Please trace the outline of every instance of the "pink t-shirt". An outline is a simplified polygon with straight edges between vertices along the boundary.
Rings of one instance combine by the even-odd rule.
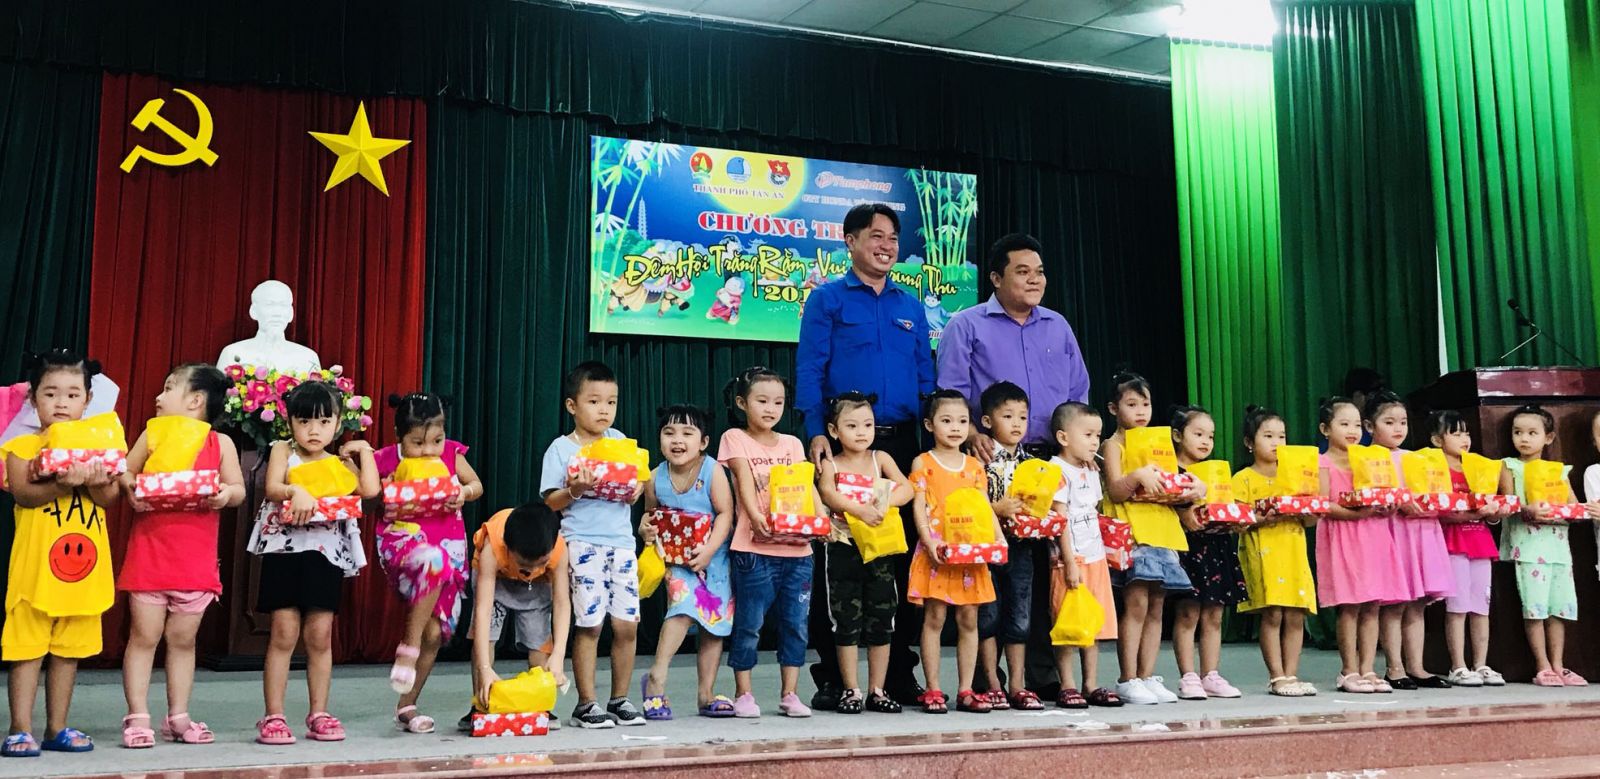
[[[748,461],[755,483],[758,503],[765,509],[771,501],[768,483],[771,468],[775,465],[789,465],[807,460],[801,441],[793,436],[780,434],[775,445],[771,447],[763,446],[742,429],[734,428],[726,431],[720,441],[717,454],[718,462],[731,468],[731,461],[738,458]],[[738,506],[738,520],[732,537],[731,550],[743,552],[751,552],[780,557],[805,557],[811,554],[810,544],[789,544],[766,542],[756,539],[752,533],[753,522],[749,507],[737,500],[738,492],[735,484],[735,495]]]
[[[1492,533],[1486,524],[1480,521],[1442,523],[1447,550],[1452,555],[1464,555],[1470,559],[1497,559],[1498,550]],[[1462,471],[1451,469],[1452,491],[1459,493],[1471,492],[1469,486]]]

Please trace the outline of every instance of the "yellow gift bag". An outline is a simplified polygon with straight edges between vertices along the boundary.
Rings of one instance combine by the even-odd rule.
[[[55,423],[46,428],[44,448],[54,449],[127,451],[122,423],[114,412],[107,412],[87,418]]]
[[[1399,487],[1399,476],[1396,470],[1391,450],[1383,446],[1358,444],[1349,447],[1349,455],[1354,489],[1358,491],[1366,489],[1394,489]],[[1280,475],[1281,473],[1281,453],[1280,455]]]
[[[1278,470],[1275,482],[1280,494],[1286,496],[1304,496],[1320,494],[1319,460],[1319,452],[1315,446],[1292,445],[1284,445],[1277,448]]]
[[[1503,468],[1503,462],[1497,459],[1493,459],[1471,452],[1462,455],[1463,474],[1473,494],[1491,495],[1498,493],[1500,476]]]
[[[1043,518],[1050,513],[1055,495],[1062,487],[1063,475],[1060,467],[1046,460],[1030,459],[1017,464],[1014,470],[1007,494],[1020,500],[1023,505],[1023,513],[1033,517]]]
[[[649,460],[648,451],[639,447],[634,439],[620,438],[602,438],[581,448],[577,456],[581,458],[625,465],[635,465],[637,480],[648,481],[652,475],[648,464]]]
[[[403,458],[398,465],[392,476],[392,480],[396,482],[419,481],[434,478],[447,478],[450,474],[447,466],[441,458]]]
[[[303,487],[312,497],[318,498],[348,496],[355,492],[358,485],[358,477],[337,457],[332,456],[305,463],[289,468],[285,479],[289,484]]]
[[[1450,473],[1449,467],[1442,450],[1437,448],[1425,448],[1403,454],[1401,460],[1401,466],[1407,490],[1415,494],[1447,494],[1452,492]]]
[[[666,565],[656,546],[652,543],[638,556],[639,598],[649,598],[661,584],[666,575]]]
[[[1172,436],[1172,430],[1169,426],[1134,428],[1126,431],[1126,447],[1123,459],[1123,472],[1128,473],[1148,465],[1154,465],[1164,472],[1171,474],[1178,473],[1179,468]]]
[[[953,545],[967,544],[983,545],[996,543],[993,510],[986,496],[977,488],[965,487],[953,491],[945,500],[939,530],[940,539],[946,544]]]
[[[146,427],[149,455],[143,468],[145,473],[172,473],[191,470],[211,430],[211,425],[203,421],[189,417],[168,415],[150,419]]]
[[[1189,466],[1188,473],[1206,486],[1205,502],[1209,505],[1225,505],[1234,503],[1236,499],[1234,492],[1231,467],[1228,462],[1220,460],[1209,460]]]
[[[816,514],[816,503],[814,497],[815,467],[807,461],[788,465],[773,465],[770,471],[768,486],[770,497],[770,514],[775,515],[794,515],[811,516]]]
[[[558,691],[553,675],[543,667],[534,667],[514,677],[496,682],[490,688],[486,714],[510,714],[552,711],[556,703]]]
[[[904,533],[903,521],[898,507],[888,507],[882,521],[876,526],[870,526],[846,512],[845,518],[852,538],[864,562],[871,562],[880,557],[906,553],[908,549]]]
[[[1529,504],[1545,503],[1552,505],[1562,505],[1570,502],[1571,488],[1566,477],[1566,467],[1564,463],[1544,460],[1535,460],[1525,464],[1525,495]]]
[[[1092,646],[1104,623],[1104,612],[1087,587],[1081,585],[1065,592],[1050,634],[1051,644],[1058,646],[1068,646],[1087,647]]]

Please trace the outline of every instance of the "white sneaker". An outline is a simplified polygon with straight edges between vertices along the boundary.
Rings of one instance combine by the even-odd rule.
[[[1447,677],[1447,681],[1453,686],[1466,687],[1479,687],[1485,684],[1484,678],[1478,673],[1461,666],[1451,671]]]
[[[1173,692],[1164,686],[1164,678],[1161,676],[1154,676],[1141,680],[1146,687],[1157,699],[1160,703],[1174,703],[1179,700],[1178,696]]]
[[[1503,676],[1498,672],[1487,666],[1483,666],[1474,671],[1482,680],[1484,685],[1489,686],[1504,686],[1506,682]]]
[[[1125,704],[1134,705],[1154,705],[1161,701],[1141,679],[1132,679],[1127,681],[1118,682],[1116,690],[1118,696]]]

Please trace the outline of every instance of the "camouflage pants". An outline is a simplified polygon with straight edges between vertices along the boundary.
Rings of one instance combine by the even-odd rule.
[[[863,561],[859,552],[852,544],[832,542],[827,544],[825,560],[830,615],[835,644],[842,646],[882,646],[890,643],[899,597],[893,571],[893,557],[880,557],[869,563]]]

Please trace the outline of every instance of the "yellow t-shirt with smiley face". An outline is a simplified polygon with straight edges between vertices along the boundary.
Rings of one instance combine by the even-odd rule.
[[[87,489],[80,487],[48,504],[34,508],[15,507],[16,534],[11,553],[5,607],[8,612],[21,602],[52,617],[102,614],[112,606],[115,594],[113,570],[106,528],[107,512],[92,501]],[[23,460],[33,460],[45,444],[40,435],[24,435],[7,442],[5,449]]]

